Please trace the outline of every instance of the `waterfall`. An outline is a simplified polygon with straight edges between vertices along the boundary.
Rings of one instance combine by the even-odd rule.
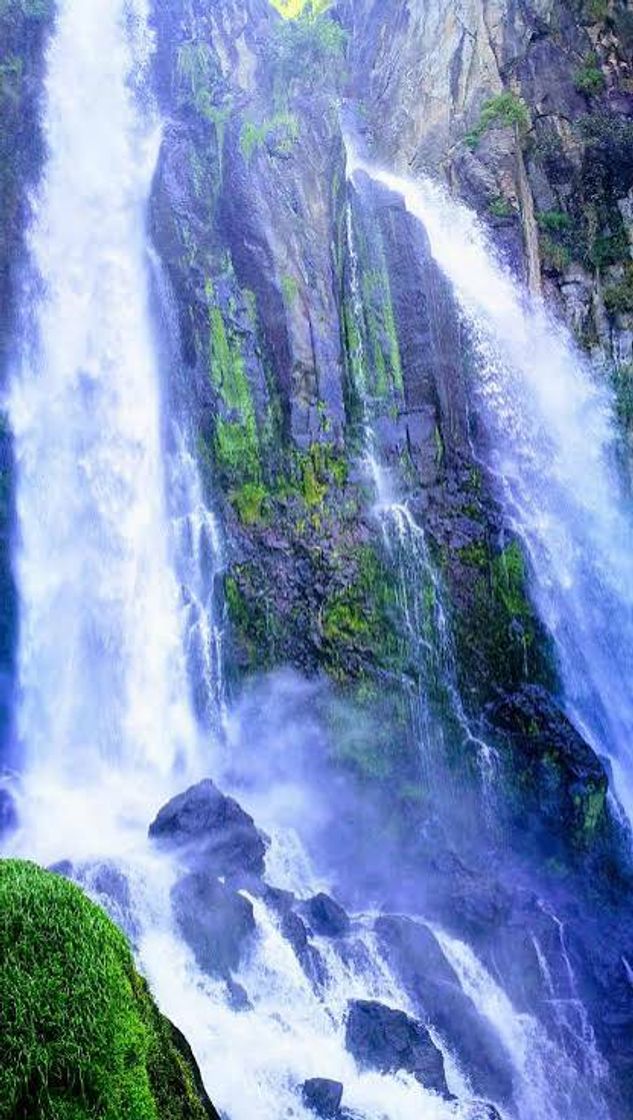
[[[436,262],[452,284],[469,332],[477,369],[476,393],[491,436],[491,468],[497,479],[512,525],[524,542],[529,559],[536,605],[554,640],[559,657],[569,714],[598,752],[610,756],[618,798],[633,821],[633,765],[631,757],[633,706],[630,685],[630,667],[633,662],[633,526],[617,474],[616,438],[609,395],[563,329],[539,302],[530,302],[495,255],[482,226],[469,210],[449,197],[441,187],[426,180],[414,181],[363,163],[350,154],[350,170],[360,169],[403,197],[408,210],[424,224]]]
[[[283,933],[274,907],[252,894],[256,932],[236,976],[249,1002],[236,1009],[228,985],[202,971],[178,930],[169,892],[183,869],[148,843],[147,824],[166,797],[213,768],[212,729],[222,707],[221,632],[214,620],[213,578],[222,560],[217,525],[204,500],[186,426],[165,407],[144,217],[162,131],[146,82],[152,55],[148,0],[59,0],[55,32],[49,49],[44,117],[48,159],[29,236],[32,281],[21,350],[8,400],[16,453],[19,542],[15,564],[21,607],[18,734],[24,758],[20,829],[10,841],[10,853],[40,860],[72,859],[81,882],[131,931],[138,960],[162,1008],[190,1038],[214,1103],[234,1120],[310,1119],[301,1101],[301,1081],[312,1076],[338,1077],[345,1085],[344,1106],[365,1120],[468,1120],[491,1115],[487,1104],[470,1099],[468,1077],[441,1038],[451,1100],[442,1098],[405,1073],[384,1075],[360,1069],[345,1046],[345,1020],[349,998],[374,999],[416,1015],[410,998],[382,955],[371,919],[357,914],[342,941],[310,938],[324,965],[319,984],[309,978]],[[521,1036],[506,1026],[510,1011],[471,949],[436,934],[463,988],[481,1008],[525,1082]],[[302,898],[321,888],[300,839],[273,825],[266,877]],[[393,547],[414,556],[420,580],[433,580],[422,531],[398,501],[385,503],[384,523]],[[130,890],[126,916],[99,891],[99,861],[114,864]],[[503,1118],[548,1118],[547,1086],[539,1082],[525,1107],[520,1096]],[[403,611],[416,642],[422,623],[408,594],[409,569],[401,568]],[[434,624],[446,635],[438,594],[434,594]]]
[[[183,605],[175,567],[179,542],[170,528],[165,489],[160,377],[150,309],[150,281],[145,236],[145,210],[162,133],[146,87],[152,48],[146,0],[62,1],[49,51],[43,128],[49,154],[29,237],[33,278],[29,317],[32,323],[10,391],[9,410],[16,448],[19,540],[16,567],[21,606],[18,729],[31,795],[54,798],[53,790],[94,789],[100,810],[143,789],[149,794],[153,780],[168,782],[174,771],[191,772],[196,766],[199,747],[183,656]],[[199,510],[197,477],[180,453],[181,513],[190,523]],[[117,792],[97,794],[117,781]],[[91,830],[92,805],[83,824]]]

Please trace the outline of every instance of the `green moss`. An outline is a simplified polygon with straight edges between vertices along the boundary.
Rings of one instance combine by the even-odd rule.
[[[588,96],[594,96],[602,92],[606,84],[605,76],[597,64],[597,58],[592,54],[574,74],[574,84],[577,91]]]
[[[282,278],[282,291],[287,308],[291,308],[298,296],[299,288],[298,283],[295,277],[291,275],[284,275]]]
[[[465,140],[467,146],[474,150],[486,132],[493,128],[506,127],[513,127],[519,137],[528,131],[530,117],[527,106],[523,99],[511,91],[506,91],[486,101],[482,107],[478,122],[474,128],[466,135]]]
[[[213,1114],[200,1101],[193,1072],[175,1041],[175,1033],[154,1007],[143,980],[136,974],[125,938],[100,909],[91,903],[74,884],[29,864],[16,861],[0,861],[0,1015],[2,1060],[0,1064],[0,1120],[37,1117],[41,1120],[161,1120],[200,1120]]]
[[[611,315],[620,314],[633,314],[633,265],[629,265],[626,269],[623,278],[618,282],[611,284],[604,289],[604,301],[606,309]]]
[[[508,199],[501,195],[491,201],[488,208],[491,215],[497,218],[502,219],[510,217],[516,212]]]
[[[229,482],[239,484],[259,482],[261,473],[259,441],[255,411],[238,335],[228,332],[220,308],[216,304],[210,308],[210,373],[212,382],[224,406],[224,415],[218,417],[215,427],[214,442],[216,464]]]
[[[261,483],[244,483],[239,489],[232,491],[229,496],[232,503],[236,509],[241,522],[247,526],[262,524],[266,519],[264,507],[268,494],[266,489]]]
[[[351,558],[356,574],[347,580],[346,586],[335,591],[323,607],[322,630],[329,647],[330,668],[339,679],[348,676],[352,660],[349,655],[351,650],[366,656],[372,663],[397,672],[401,670],[404,656],[404,637],[397,602],[396,590],[391,572],[372,545],[357,546]]]
[[[276,99],[282,103],[287,98],[290,86],[296,82],[306,85],[338,84],[342,77],[341,64],[347,41],[347,34],[341,26],[327,15],[324,4],[311,2],[298,4],[295,0],[295,6],[298,10],[295,18],[283,20],[274,28],[270,44],[271,69],[273,74]]]
[[[240,134],[240,148],[245,160],[249,162],[254,152],[266,146],[275,154],[286,155],[291,151],[299,136],[299,119],[295,114],[287,112],[280,112],[258,123],[248,120],[243,122]]]

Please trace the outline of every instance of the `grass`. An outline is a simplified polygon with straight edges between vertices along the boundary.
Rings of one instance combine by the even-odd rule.
[[[176,1032],[158,1012],[141,977],[136,973],[127,941],[115,925],[75,884],[28,863],[0,860],[0,1120],[184,1120],[203,1120],[214,1115],[202,1102],[196,1086],[196,1075],[178,1044]]]

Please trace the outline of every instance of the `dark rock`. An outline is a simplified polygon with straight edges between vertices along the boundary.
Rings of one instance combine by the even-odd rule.
[[[324,1120],[330,1120],[340,1115],[340,1108],[343,1092],[343,1086],[340,1082],[323,1078],[312,1078],[303,1083],[302,1096],[303,1104]]]
[[[520,792],[517,808],[522,831],[528,825],[532,832],[542,832],[544,828],[566,841],[588,842],[605,818],[604,811],[608,781],[605,769],[601,761],[577,731],[546,689],[538,685],[527,684],[489,706],[488,717],[495,728],[500,731],[511,753],[512,765]]]
[[[350,921],[344,909],[329,896],[321,892],[308,900],[303,904],[302,909],[305,914],[314,933],[328,937],[337,937],[345,935],[348,931],[350,926]]]
[[[0,788],[0,838],[15,830],[18,824],[18,816],[15,802],[10,792],[5,788]]]
[[[226,984],[229,1003],[232,1009],[236,1011],[246,1011],[251,1009],[252,1005],[245,988],[230,977],[229,977]]]
[[[449,1045],[467,1076],[476,1094],[503,1102],[511,1100],[513,1085],[512,1066],[496,1034],[477,1010],[471,999],[463,992],[457,976],[447,961],[431,931],[419,923],[402,916],[383,916],[376,921],[375,929],[387,958],[401,978],[408,992]]]
[[[291,944],[298,956],[307,948],[308,940],[307,931],[304,923],[298,915],[290,911],[283,916],[281,924],[281,931],[285,939]]]
[[[191,873],[177,883],[172,891],[172,901],[177,921],[184,938],[191,948],[201,969],[210,974],[227,977],[239,964],[246,942],[255,929],[253,909],[249,900],[217,880],[203,873]]]
[[[382,1073],[390,1073],[402,1070],[411,1074],[427,1088],[449,1097],[442,1054],[434,1044],[426,1027],[403,1012],[389,1008],[378,1002],[372,1001],[350,1000],[346,1028],[346,1046],[361,1068],[374,1069]]]
[[[93,891],[105,896],[114,903],[122,910],[128,911],[130,907],[130,894],[128,880],[121,870],[114,863],[104,862],[82,870],[82,878]]]
[[[204,780],[173,799],[161,809],[149,830],[150,837],[169,847],[185,851],[193,856],[193,862],[212,875],[233,876],[242,873],[261,875],[264,869],[265,843],[253,820],[234,799],[222,794],[211,780]]]
[[[71,879],[75,879],[75,871],[74,866],[70,860],[65,859],[55,862],[48,867],[48,870],[65,878]]]

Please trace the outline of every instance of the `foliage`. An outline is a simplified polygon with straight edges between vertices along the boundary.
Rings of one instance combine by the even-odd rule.
[[[277,11],[286,19],[294,19],[301,15],[308,10],[318,15],[326,11],[331,5],[331,0],[270,0]]]
[[[595,59],[591,59],[583,64],[574,74],[574,84],[577,91],[589,96],[599,94],[604,88],[606,83],[604,75],[602,71],[596,64]]]
[[[210,366],[211,379],[224,406],[224,415],[218,417],[215,427],[214,446],[216,464],[229,482],[256,482],[260,480],[260,464],[259,441],[255,411],[238,335],[227,331],[221,309],[216,303],[210,310],[211,341]],[[207,294],[214,299],[212,287]]]
[[[344,54],[347,38],[345,30],[327,15],[322,6],[307,3],[296,18],[283,20],[275,28],[271,37],[270,49],[276,94],[280,98],[285,96],[291,83],[298,80],[307,85],[316,83],[323,84],[325,78],[337,79],[340,72],[340,63]]]
[[[488,208],[491,215],[494,217],[501,219],[512,217],[514,210],[508,199],[501,195],[491,201]]]
[[[620,314],[633,313],[633,265],[629,265],[626,269],[623,278],[618,282],[610,285],[605,289],[604,296],[605,307],[610,314]]]
[[[89,901],[76,885],[27,863],[0,861],[0,1119],[79,1120],[201,1120],[210,1115],[196,1092],[195,1077],[177,1046],[169,1024],[156,1011],[143,980],[136,974],[125,938],[100,909]]]
[[[288,112],[280,112],[258,124],[250,120],[246,120],[243,124],[240,135],[240,149],[245,159],[249,161],[256,150],[264,146],[273,147],[276,154],[285,155],[289,153],[299,137],[299,121],[296,115]]]
[[[484,134],[492,128],[513,127],[519,136],[526,132],[529,126],[529,111],[524,100],[512,91],[506,91],[486,101],[482,107],[477,125],[465,137],[466,144],[473,150],[477,147]]]

